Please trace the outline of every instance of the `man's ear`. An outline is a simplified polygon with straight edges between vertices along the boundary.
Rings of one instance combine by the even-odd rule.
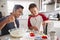
[[[14,14],[16,12],[14,11],[11,13],[9,14]]]
[[[11,12],[10,14],[12,14]]]
[[[15,10],[12,12],[15,13]]]

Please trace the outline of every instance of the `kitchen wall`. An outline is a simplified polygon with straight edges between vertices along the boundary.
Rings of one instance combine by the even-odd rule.
[[[24,28],[25,30],[28,29],[28,22],[27,21],[29,20],[25,19],[19,19],[20,21],[19,22],[20,26],[19,24],[20,28]]]
[[[55,10],[55,4],[49,4],[51,5],[46,5],[45,10],[45,12],[41,11],[48,17],[51,13],[51,15],[55,15],[60,12],[60,10]],[[59,4],[60,6],[60,3]],[[44,7],[43,6],[43,8],[44,8]]]
[[[3,16],[7,16],[8,15],[7,6],[7,0],[2,0],[0,0],[0,11],[2,11]],[[37,0],[16,0],[19,1],[28,1],[35,2],[37,4],[38,8],[39,10],[40,8],[39,0],[35,1]],[[17,1],[15,0],[8,0],[9,1]],[[1,5],[5,6],[2,8]]]
[[[40,3],[39,5],[40,1],[39,3],[40,0],[16,0],[19,1],[28,1],[35,2],[37,4],[38,8],[39,10],[40,8]],[[17,1],[15,0],[7,0],[10,1]]]
[[[8,15],[5,13],[7,13],[7,9],[6,0],[0,0],[0,11],[2,12],[3,16],[4,16]]]
[[[47,4],[46,9],[47,13],[49,11],[54,11],[55,9],[55,7],[53,3],[52,5],[48,5]]]
[[[7,10],[7,0],[2,0],[0,0],[0,11],[2,11],[3,16],[7,16],[8,15]],[[40,1],[42,0],[16,0],[19,1],[28,1],[35,2],[37,4],[39,11],[41,9],[40,5]],[[54,4],[50,5],[47,5],[46,8],[47,13],[49,11],[54,11],[55,7],[54,9]],[[9,1],[17,1],[15,0],[8,0]],[[5,6],[2,8],[1,5]],[[44,8],[44,7],[43,6],[43,8]],[[54,14],[54,13],[53,12],[53,14]]]
[[[0,0],[0,11],[2,12],[3,16],[5,16],[10,15],[8,13],[7,4],[7,0],[2,0]],[[27,19],[19,19],[20,27],[27,28]],[[37,6],[39,10],[40,8],[39,0],[16,0],[19,1],[27,1],[34,2],[38,5]],[[17,1],[15,0],[8,0],[9,1]],[[2,4],[4,7],[1,7]]]

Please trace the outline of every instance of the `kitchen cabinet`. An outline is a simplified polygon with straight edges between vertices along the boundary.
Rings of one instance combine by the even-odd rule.
[[[41,6],[43,7],[41,7],[43,12],[48,12],[53,11],[60,10],[60,0],[41,0],[42,2],[41,3],[43,4]]]
[[[60,10],[60,0],[55,0],[55,10]]]

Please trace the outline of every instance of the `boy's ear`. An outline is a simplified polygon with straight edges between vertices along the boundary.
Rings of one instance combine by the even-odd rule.
[[[37,9],[38,9],[38,8],[37,7]]]

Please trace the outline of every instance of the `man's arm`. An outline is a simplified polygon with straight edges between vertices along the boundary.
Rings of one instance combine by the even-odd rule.
[[[5,21],[4,19],[1,23],[0,21],[0,30],[2,30],[2,29],[7,23],[6,19]]]
[[[1,31],[3,27],[4,29],[4,26],[8,23],[15,21],[15,20],[14,16],[11,15],[5,19],[4,20],[0,22],[0,29]]]

